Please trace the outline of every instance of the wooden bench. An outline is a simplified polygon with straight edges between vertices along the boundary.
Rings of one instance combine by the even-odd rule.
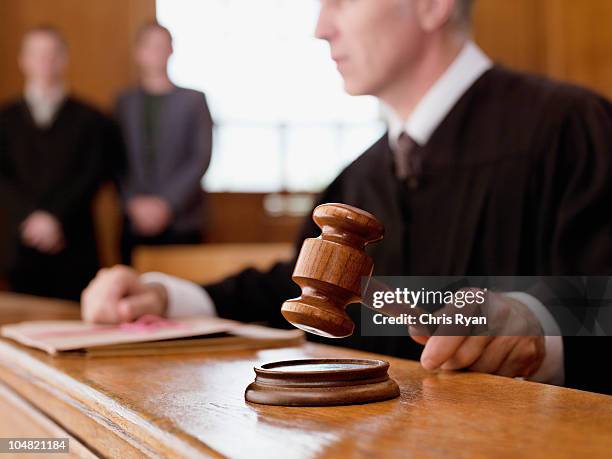
[[[137,247],[134,252],[133,259],[133,266],[140,272],[157,271],[183,278],[201,284],[218,281],[245,268],[252,267],[263,270],[272,266],[275,262],[288,260],[292,257],[294,249],[293,245],[288,243],[238,244],[231,244],[211,244],[176,246]]]

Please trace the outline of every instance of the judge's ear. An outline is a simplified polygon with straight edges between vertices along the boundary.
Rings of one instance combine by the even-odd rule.
[[[451,20],[455,11],[457,0],[417,0],[416,9],[417,18],[423,30],[427,32],[432,32],[442,27]]]

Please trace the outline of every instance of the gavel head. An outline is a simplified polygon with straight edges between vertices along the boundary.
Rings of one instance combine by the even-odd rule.
[[[384,233],[383,225],[372,215],[360,209],[342,204],[324,204],[314,208],[313,219],[322,231],[321,237],[306,239],[303,244],[293,274],[292,279],[303,289],[300,297],[286,301],[281,310],[284,317],[293,325],[308,332],[328,337],[340,338],[350,336],[354,329],[354,324],[344,309],[347,305],[361,300],[361,281],[363,276],[371,276],[374,262],[365,252],[365,246],[369,243],[381,240]]]

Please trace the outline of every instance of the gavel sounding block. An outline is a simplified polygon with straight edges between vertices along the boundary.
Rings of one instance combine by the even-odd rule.
[[[284,302],[281,310],[284,317],[295,326],[308,332],[327,337],[339,338],[351,335],[354,329],[354,323],[345,311],[347,305],[361,300],[361,278],[371,276],[374,262],[365,251],[366,244],[381,240],[384,232],[383,225],[372,215],[360,209],[343,204],[330,203],[316,207],[312,218],[322,231],[320,237],[305,239],[296,264],[292,278],[301,288],[301,296]],[[325,360],[300,360],[269,363],[255,368],[256,379],[246,388],[245,397],[248,402],[270,405],[295,406],[327,406],[366,403],[390,399],[399,396],[399,386],[388,376],[389,363],[379,360],[343,359]]]
[[[307,359],[268,363],[255,368],[256,378],[246,389],[245,396],[247,401],[259,404],[285,406],[329,406],[359,404],[386,400],[398,397],[400,393],[398,385],[388,375],[389,363],[381,360],[351,359]]]

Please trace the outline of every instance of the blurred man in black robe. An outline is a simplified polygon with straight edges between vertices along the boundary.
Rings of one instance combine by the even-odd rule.
[[[109,132],[110,124],[98,111],[68,95],[64,78],[68,58],[66,44],[59,32],[51,27],[39,27],[29,31],[24,37],[19,59],[19,63],[25,78],[24,96],[4,107],[0,112],[0,202],[7,223],[2,234],[3,242],[2,265],[11,288],[16,292],[78,300],[81,290],[95,274],[99,267],[92,215],[92,199],[99,185],[102,174],[105,134]]]
[[[316,36],[327,41],[350,95],[375,94],[387,108],[388,132],[338,176],[322,195],[319,202],[343,202],[374,213],[386,227],[385,239],[368,250],[374,259],[374,275],[451,276],[513,276],[612,275],[612,107],[607,100],[585,89],[515,72],[493,63],[470,39],[470,0],[393,0],[359,1],[323,0]],[[612,393],[612,381],[584,356],[609,346],[609,338],[562,338],[544,304],[524,291],[503,296],[512,320],[495,336],[456,337],[452,336],[414,337],[424,349],[405,336],[351,336],[334,344],[420,360],[426,369],[466,369]],[[104,322],[124,321],[149,312],[174,316],[200,313],[247,321],[265,320],[281,325],[280,306],[284,300],[299,295],[299,289],[290,279],[293,263],[283,263],[264,273],[250,269],[204,289],[173,278],[148,273],[143,276],[121,267],[102,273],[84,293],[83,316],[88,320]],[[305,237],[317,237],[321,232],[308,217],[297,247]],[[352,307],[349,312],[359,328],[360,308]],[[522,330],[509,329],[523,323]]]

